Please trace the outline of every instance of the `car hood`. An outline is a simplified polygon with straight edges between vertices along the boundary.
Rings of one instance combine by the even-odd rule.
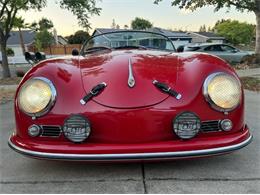
[[[93,100],[102,105],[115,108],[137,108],[151,106],[160,103],[169,97],[169,95],[158,90],[153,83],[154,80],[164,83],[184,96],[181,101],[186,101],[194,99],[194,96],[199,93],[203,81],[208,73],[205,73],[206,69],[201,66],[208,67],[208,63],[212,64],[217,63],[216,59],[209,56],[203,57],[198,57],[202,54],[178,54],[166,52],[161,52],[149,50],[117,50],[119,51],[106,52],[104,53],[88,55],[80,58],[80,65],[83,85],[86,93],[89,93],[92,88],[101,83],[104,82],[108,85],[101,94],[93,98]],[[135,79],[135,86],[131,88],[128,85],[129,71],[129,58],[131,62],[133,75]]]

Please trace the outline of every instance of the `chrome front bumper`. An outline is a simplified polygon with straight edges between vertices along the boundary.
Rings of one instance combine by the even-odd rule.
[[[150,160],[162,160],[173,159],[192,158],[218,155],[232,152],[240,149],[248,145],[252,140],[253,136],[251,135],[246,140],[240,143],[233,145],[222,147],[208,149],[187,151],[171,152],[147,153],[133,153],[111,154],[76,154],[54,153],[38,152],[25,149],[19,147],[12,143],[10,138],[8,143],[10,147],[17,152],[30,157],[42,159],[57,160],[93,161],[127,161]]]

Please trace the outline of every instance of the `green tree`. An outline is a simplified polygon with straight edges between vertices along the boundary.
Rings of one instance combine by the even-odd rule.
[[[136,17],[131,23],[131,25],[132,29],[139,30],[145,30],[151,28],[153,27],[151,26],[153,26],[151,22],[142,18]]]
[[[27,11],[32,9],[36,10],[40,10],[46,6],[47,0],[1,0],[0,3],[0,44],[2,56],[3,77],[10,77],[10,72],[8,64],[8,60],[6,50],[7,41],[10,36],[10,32],[14,26],[15,19],[21,11]],[[59,3],[61,8],[66,9],[72,12],[77,18],[80,25],[88,30],[90,27],[89,19],[91,15],[99,14],[102,9],[96,7],[96,0],[58,0],[55,2]]]
[[[35,31],[36,31],[36,35],[34,41],[35,39],[35,45],[37,50],[40,51],[45,48],[49,47],[54,41],[54,38],[52,33],[50,32],[54,26],[52,21],[46,18],[42,18],[37,22],[33,22],[29,27]]]
[[[46,48],[50,46],[54,41],[54,39],[52,33],[50,33],[47,29],[43,29],[42,31],[37,32],[35,37],[36,47],[38,51],[40,51],[44,48]]]
[[[38,23],[39,31],[45,30],[46,29],[50,29],[54,27],[53,22],[50,20],[46,18],[42,18]]]
[[[249,44],[253,41],[255,33],[255,26],[251,24],[244,22],[243,23],[236,20],[233,21],[229,20],[225,20],[227,21],[217,22],[217,23],[214,28],[217,32],[219,35],[224,37],[231,43],[235,45],[242,44]]]
[[[205,6],[214,6],[216,11],[220,10],[220,9],[225,7],[229,9],[232,5],[233,6],[238,10],[242,12],[245,11],[254,12],[256,16],[256,45],[255,50],[256,54],[258,57],[258,61],[260,61],[260,0],[172,0],[172,6],[178,6],[182,9],[189,9],[193,11],[199,8],[201,8]],[[155,0],[156,4],[164,0]]]
[[[206,32],[207,30],[206,25],[204,25],[200,27],[199,32]]]
[[[111,27],[112,29],[116,29],[116,23],[114,18],[112,21]]]
[[[34,22],[30,25],[31,26],[29,27],[35,31],[42,31],[47,29],[48,30],[52,29],[54,26],[52,21],[46,18],[44,18],[40,19],[38,22]]]
[[[7,48],[6,53],[7,51],[7,56],[13,56],[15,54],[12,48]]]
[[[69,44],[82,44],[87,40],[91,37],[90,36],[88,32],[81,30],[79,31],[78,31],[73,35],[69,35],[71,36],[67,37]]]

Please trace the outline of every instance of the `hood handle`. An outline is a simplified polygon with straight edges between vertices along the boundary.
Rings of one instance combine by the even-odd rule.
[[[102,83],[101,83],[91,89],[89,93],[84,96],[80,101],[81,104],[84,105],[94,97],[99,95],[106,87],[108,85],[104,82]]]
[[[169,95],[174,97],[178,100],[180,100],[182,97],[182,95],[169,87],[167,84],[159,82],[160,81],[154,80],[153,82],[154,86],[164,93],[170,94]]]

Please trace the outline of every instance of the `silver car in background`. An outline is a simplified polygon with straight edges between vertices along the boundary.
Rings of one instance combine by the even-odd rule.
[[[241,63],[247,57],[254,54],[254,52],[250,51],[243,51],[236,48],[232,46],[225,44],[207,43],[202,43],[204,44],[200,44],[188,45],[183,48],[184,50],[184,52],[199,52],[208,53],[219,57],[231,63]]]

